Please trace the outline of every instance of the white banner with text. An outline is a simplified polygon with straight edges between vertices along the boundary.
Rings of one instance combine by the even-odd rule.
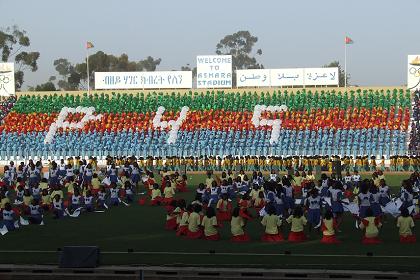
[[[237,87],[269,87],[298,86],[338,86],[339,82],[338,67],[328,67],[326,68],[296,68],[274,69],[260,69],[238,70],[236,78],[237,83]]]
[[[183,88],[187,89],[192,88],[192,71],[156,71],[152,72],[95,72],[95,89],[146,89]]]
[[[6,96],[15,95],[15,90],[14,69],[14,63],[0,63],[0,96]]]
[[[408,55],[407,70],[407,89],[415,91],[416,90],[420,90],[420,55]]]
[[[255,86],[260,87],[269,87],[271,83],[270,82],[270,70],[268,69],[249,69],[247,70],[237,70],[236,73],[236,78],[237,84],[236,82],[237,87],[251,87]]]
[[[197,56],[197,88],[232,88],[232,55],[203,55],[201,56]]]

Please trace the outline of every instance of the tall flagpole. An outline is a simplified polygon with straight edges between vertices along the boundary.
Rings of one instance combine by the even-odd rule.
[[[89,67],[89,48],[86,44],[87,54],[86,60],[87,68],[87,85],[88,95],[90,95],[90,82]]]
[[[344,59],[344,72],[345,78],[344,76],[345,90],[347,86],[347,72],[346,68],[347,64],[346,66],[347,62],[347,44],[346,39],[345,37],[345,41],[344,54],[345,54]]]

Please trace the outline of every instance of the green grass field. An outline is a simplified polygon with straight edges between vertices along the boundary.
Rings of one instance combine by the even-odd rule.
[[[253,241],[245,244],[234,244],[228,241],[230,237],[230,227],[227,222],[220,231],[222,237],[222,241],[189,240],[177,237],[174,232],[164,230],[165,212],[163,208],[133,204],[129,207],[121,206],[112,208],[104,213],[95,213],[83,214],[78,218],[67,218],[59,221],[46,217],[46,226],[30,225],[0,237],[0,262],[20,264],[52,264],[58,261],[58,249],[68,245],[90,245],[99,246],[102,252],[101,264],[130,265],[140,264],[151,265],[218,265],[290,268],[355,269],[416,271],[420,258],[420,245],[400,245],[394,217],[387,217],[380,236],[384,244],[367,246],[361,245],[361,231],[355,228],[355,220],[350,216],[346,216],[338,237],[343,243],[338,245],[324,245],[320,243],[320,232],[311,232],[308,242],[297,244],[284,243],[278,244],[267,244],[259,241],[263,229],[258,220],[250,222],[246,229]],[[194,187],[204,179],[204,175],[189,175],[189,184],[190,192],[176,195],[191,201],[194,194]],[[393,186],[394,193],[398,189],[401,181],[409,175],[386,175],[389,186]],[[287,237],[289,228],[286,224],[282,233]],[[416,227],[415,232],[420,237],[420,229]]]

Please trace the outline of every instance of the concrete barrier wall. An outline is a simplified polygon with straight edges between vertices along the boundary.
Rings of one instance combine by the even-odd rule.
[[[3,279],[68,279],[148,279],[158,280],[167,279],[229,279],[233,280],[254,279],[268,280],[269,279],[288,279],[292,280],[303,279],[313,280],[330,279],[350,279],[354,280],[383,279],[408,280],[420,279],[420,274],[416,273],[387,272],[371,271],[332,270],[288,269],[235,268],[216,268],[194,267],[145,267],[139,266],[135,267],[131,266],[107,266],[89,269],[64,269],[53,266],[36,265],[32,266],[16,265],[0,265],[0,278]]]

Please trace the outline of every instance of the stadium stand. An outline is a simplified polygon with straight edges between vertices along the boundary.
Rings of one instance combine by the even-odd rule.
[[[420,155],[420,92],[416,91],[413,96],[413,103],[412,116],[411,130],[409,147],[409,151],[411,155]]]
[[[372,155],[377,157],[408,154],[409,131],[412,101],[410,92],[398,89],[384,91],[360,90],[344,92],[331,90],[302,90],[294,92],[281,91],[265,92],[246,92],[228,93],[221,91],[174,93],[155,92],[148,94],[141,92],[135,94],[107,93],[85,95],[21,95],[0,126],[0,158],[5,159],[11,156],[29,157],[92,156],[103,157],[107,155],[124,156],[134,155],[139,157],[156,156],[174,156],[273,155]],[[52,143],[44,143],[49,128],[56,120],[63,107],[81,107],[95,107],[95,115],[101,114],[97,120],[90,120],[81,128],[58,128]],[[182,106],[187,106],[189,110],[186,119],[179,128],[177,141],[168,144],[169,128],[157,128],[153,126],[153,119],[159,106],[165,107],[162,119],[168,121],[178,119]],[[257,129],[253,123],[253,113],[256,105],[264,105],[268,106],[260,117],[268,119],[281,119],[282,123],[277,143],[270,143],[272,127],[263,122]],[[418,146],[418,102],[419,92],[415,96],[417,103],[411,136],[410,149]],[[68,113],[66,120],[70,123],[81,121],[84,113]],[[287,112],[273,112],[273,106],[287,105]],[[5,114],[14,102],[10,101],[1,108]]]

